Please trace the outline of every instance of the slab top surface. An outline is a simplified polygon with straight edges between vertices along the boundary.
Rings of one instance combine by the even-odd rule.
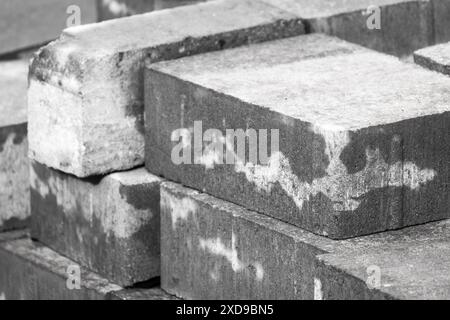
[[[238,99],[312,124],[321,128],[336,131],[351,130],[401,121],[427,115],[444,113],[450,111],[450,79],[414,65],[404,63],[393,57],[379,53],[324,35],[314,34],[210,53],[149,65],[150,69]]]

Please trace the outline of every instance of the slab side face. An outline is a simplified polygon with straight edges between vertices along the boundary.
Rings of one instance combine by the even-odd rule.
[[[439,72],[448,76],[450,75],[450,44],[446,43],[445,44],[441,44],[419,50],[414,53],[414,59],[415,63],[425,68],[429,69],[433,71]]]
[[[68,284],[68,271],[73,270],[78,267],[75,263],[61,256],[55,252],[39,244],[31,242],[29,239],[21,239],[12,241],[6,242],[0,244],[0,267],[2,271],[0,274],[0,296],[6,300],[104,300],[110,292],[123,290],[120,286],[115,285],[93,273],[89,272],[82,268],[78,269],[80,273],[81,285],[79,290],[71,290]]]
[[[29,105],[30,154],[31,158],[50,167],[82,177],[129,169],[144,164],[143,73],[145,58],[150,62],[172,59],[204,52],[240,46],[245,44],[303,34],[304,28],[299,18],[282,10],[256,1],[219,0],[191,6],[182,7],[67,29],[59,40],[45,47],[36,55],[30,70]]]
[[[448,218],[449,206],[448,192],[449,168],[447,160],[450,116],[448,104],[450,80],[445,77],[411,65],[404,64],[392,57],[372,52],[339,40],[320,35],[309,35],[150,65],[146,78],[147,146],[146,168],[151,172],[253,210],[293,224],[318,234],[341,239]],[[244,153],[239,151],[238,130],[244,134]]]
[[[315,255],[334,249],[334,241],[314,235],[276,220],[259,215],[232,204],[172,183],[163,183],[161,198],[162,271],[161,278],[162,288],[169,293],[185,299],[313,299],[314,295],[313,267]]]
[[[32,237],[73,260],[122,286],[128,286],[160,276],[159,184],[162,180],[146,172],[143,168],[125,172],[111,174],[103,178],[83,180],[48,168],[33,161],[30,168],[32,216],[31,231]]]
[[[29,204],[28,161],[27,122],[26,90],[27,86],[27,62],[20,60],[0,61],[0,175],[0,231],[19,229],[27,226],[29,215]]]

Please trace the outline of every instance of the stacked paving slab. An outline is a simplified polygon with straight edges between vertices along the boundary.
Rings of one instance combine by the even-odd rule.
[[[67,29],[60,38],[36,52],[30,67],[28,97],[31,212],[31,238],[21,232],[3,233],[0,244],[0,267],[5,275],[0,278],[0,294],[3,298],[132,299],[450,299],[449,247],[450,116],[448,103],[450,79],[445,74],[445,49],[422,48],[449,40],[448,23],[449,1],[411,1],[393,0],[361,1],[216,0],[198,4]],[[74,265],[81,267],[82,290],[67,290],[67,270]],[[376,5],[382,17],[382,30],[369,30],[366,23],[371,5]],[[161,288],[122,290],[140,283],[154,283],[161,278]],[[130,8],[126,1],[102,2],[108,9]],[[398,60],[413,56],[419,66]],[[13,288],[8,278],[20,283]]]

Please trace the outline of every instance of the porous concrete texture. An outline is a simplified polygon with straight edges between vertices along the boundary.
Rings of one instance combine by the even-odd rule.
[[[449,173],[448,158],[450,145],[449,78],[397,59],[328,36],[315,34],[296,37],[149,65],[146,76],[146,167],[150,172],[303,228],[318,234],[340,239],[449,218]],[[244,159],[236,152],[236,142],[233,136],[226,136],[226,130],[253,129],[259,132],[260,144],[249,145],[250,138],[243,143],[247,153]],[[253,147],[260,150],[258,162],[250,162],[247,157]],[[277,135],[272,130],[278,130],[279,148],[271,146]],[[180,164],[175,161],[180,154],[190,160]],[[199,134],[195,132],[195,124],[202,120]],[[267,149],[267,161],[262,163]]]
[[[450,43],[445,43],[430,47],[419,50],[414,53],[414,59],[415,63],[425,68],[442,73],[446,75],[450,75]]]
[[[32,161],[30,170],[31,190],[31,234],[33,238],[106,278],[121,286],[128,286],[160,276],[160,227],[159,200],[161,179],[148,173],[142,168],[126,172],[114,173],[101,178],[80,179],[46,167]]]
[[[318,257],[319,262],[316,271],[316,279],[320,283],[323,300],[332,299],[382,299],[423,300],[450,300],[450,220],[445,221],[412,227],[399,231],[379,234],[354,240],[356,246],[351,250],[335,254],[326,254]]]
[[[450,220],[346,240],[333,240],[313,234],[272,218],[266,217],[230,203],[174,183],[165,182],[162,186],[161,196],[162,258],[162,289],[184,299],[367,299],[450,299],[449,248]]]
[[[27,225],[29,214],[28,158],[27,155],[28,150],[27,135],[27,113],[26,101],[27,79],[27,62],[20,60],[4,60],[0,62],[0,231],[21,228]]]
[[[74,8],[80,12],[80,20],[81,24],[97,22],[97,14],[96,5],[94,0],[2,0],[0,14],[0,30],[2,30],[0,37],[0,54],[12,52],[22,49],[44,44],[58,37],[62,30],[68,27],[68,23],[74,23],[72,16]]]
[[[161,287],[167,292],[184,299],[299,299],[314,299],[314,257],[319,254],[332,251],[334,241],[305,231],[277,220],[252,212],[233,204],[176,184],[167,182],[162,184],[161,193]]]
[[[6,300],[105,300],[110,292],[123,290],[124,289],[95,274],[80,267],[80,290],[71,286],[75,283],[70,281],[69,274],[78,267],[76,263],[37,243],[33,242],[28,239],[19,239],[0,243],[0,287],[0,296]]]
[[[31,158],[50,167],[82,177],[129,169],[143,164],[144,158],[143,109],[143,71],[145,57],[151,62],[176,58],[202,52],[234,47],[245,44],[301,34],[305,31],[302,24],[294,15],[260,2],[248,0],[217,0],[190,6],[158,11],[126,18],[106,21],[98,24],[77,27],[66,30],[59,40],[41,49],[35,58],[30,70],[29,103],[29,136]]]
[[[260,0],[295,14],[303,19],[308,32],[321,32],[383,52],[401,57],[409,56],[416,50],[436,43],[450,40],[449,24],[450,2],[446,0],[321,0],[317,1],[301,0]],[[378,27],[376,23],[377,17],[379,22]]]
[[[113,292],[109,295],[109,300],[134,300],[132,301],[141,300],[165,301],[168,300],[180,300],[174,296],[168,294],[159,288],[140,289],[126,289],[121,291]]]

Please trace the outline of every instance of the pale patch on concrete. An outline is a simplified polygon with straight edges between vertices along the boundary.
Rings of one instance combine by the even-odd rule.
[[[405,186],[415,191],[421,186],[434,179],[437,175],[436,171],[427,168],[423,169],[411,162],[397,162],[390,165],[383,159],[379,149],[366,148],[366,167],[357,173],[349,174],[347,168],[340,158],[344,149],[350,142],[348,131],[340,131],[336,128],[322,128],[315,126],[312,131],[324,137],[326,145],[325,152],[329,160],[329,165],[326,170],[327,176],[316,179],[311,183],[300,181],[293,171],[289,161],[280,151],[271,155],[267,166],[255,165],[251,163],[244,164],[234,151],[233,144],[227,141],[225,145],[228,151],[232,153],[236,159],[235,172],[244,173],[248,181],[254,183],[259,189],[270,192],[277,182],[282,188],[293,200],[299,208],[303,207],[305,201],[310,201],[311,197],[321,193],[334,202],[334,209],[338,211],[356,210],[361,205],[361,197],[371,191],[384,188]],[[202,156],[206,159],[216,159],[216,155],[207,154],[212,151],[208,147]]]
[[[170,210],[173,230],[176,230],[176,227],[179,220],[187,220],[190,214],[194,215],[198,208],[196,203],[190,198],[186,198],[180,199],[169,194],[165,193],[165,194],[161,199],[161,206]]]
[[[47,165],[51,167],[62,168],[70,166],[80,170],[82,149],[81,143],[82,139],[81,117],[82,117],[81,101],[80,97],[69,92],[48,84],[33,80],[31,80],[28,92],[29,110],[29,118],[33,120],[28,123],[29,151],[30,158]]]
[[[6,297],[5,293],[2,292],[0,295],[0,300],[6,300]]]
[[[126,4],[125,3],[121,3],[115,0],[103,0],[102,2],[104,7],[108,8],[108,10],[112,13],[117,16],[123,16],[128,14],[131,13]]]
[[[323,300],[323,296],[322,283],[320,279],[316,278],[314,278],[314,300]]]
[[[220,238],[212,239],[200,239],[199,242],[200,248],[203,250],[208,251],[214,255],[221,256],[225,258],[231,265],[233,271],[237,273],[237,272],[241,272],[247,269],[247,267],[253,267],[256,271],[256,276],[257,280],[262,280],[264,276],[264,269],[260,263],[254,263],[250,264],[242,262],[238,257],[238,254],[236,244],[236,239],[234,233],[232,235],[232,241],[231,248],[227,248]]]
[[[16,134],[10,134],[3,146],[3,152],[0,153],[0,226],[12,218],[23,220],[29,217],[29,193],[27,144],[26,137],[22,143],[18,145],[13,143]]]
[[[134,172],[120,173],[107,176],[102,180],[100,184],[94,186],[89,183],[69,176],[65,179],[59,179],[52,175],[45,182],[41,181],[31,166],[30,173],[30,183],[33,189],[40,194],[44,198],[50,194],[54,195],[56,198],[57,205],[61,207],[66,215],[72,215],[74,212],[82,214],[84,218],[92,225],[94,222],[94,218],[99,220],[104,231],[113,235],[118,238],[128,238],[138,231],[141,227],[153,219],[154,214],[150,210],[144,209],[136,209],[123,198],[120,193],[121,179],[131,183],[129,178],[135,176]],[[143,176],[139,180],[154,181],[154,179]],[[143,174],[142,169],[138,169],[138,173]],[[120,177],[121,174],[127,177]],[[80,232],[79,237],[83,238]]]
[[[121,196],[119,192],[119,187],[114,180],[111,184],[109,176],[103,185],[98,191],[100,193],[96,195],[97,199],[102,199],[102,194],[107,193],[105,201],[106,203],[106,207],[100,206],[102,209],[95,213],[101,221],[102,225],[106,232],[113,233],[116,238],[128,238],[137,232],[138,232],[141,227],[148,224],[153,219],[154,213],[148,209],[137,209],[131,205],[124,199]]]

